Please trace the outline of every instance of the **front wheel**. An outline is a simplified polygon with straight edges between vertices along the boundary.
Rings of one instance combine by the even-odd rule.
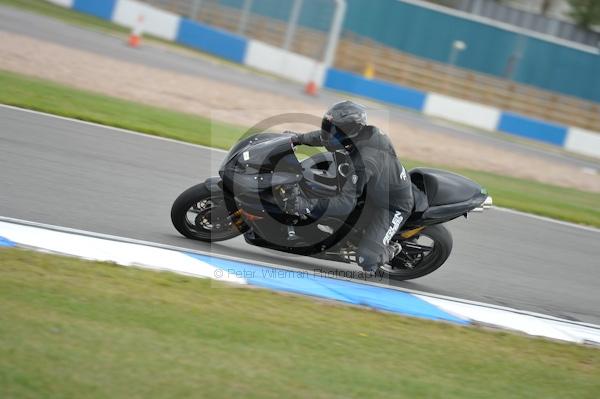
[[[450,232],[442,225],[427,226],[417,237],[408,240],[398,241],[402,246],[402,252],[386,265],[379,269],[390,279],[400,281],[418,278],[431,273],[443,265],[451,253],[453,242]]]
[[[189,238],[207,242],[222,241],[230,239],[242,233],[229,218],[229,213],[224,200],[221,195],[211,192],[206,184],[202,183],[191,187],[182,193],[175,201],[172,206],[171,213],[171,219],[174,226],[182,235]]]

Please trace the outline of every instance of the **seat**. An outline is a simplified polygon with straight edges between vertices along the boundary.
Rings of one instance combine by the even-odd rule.
[[[470,200],[481,192],[481,187],[469,179],[459,175],[442,170],[427,168],[415,168],[410,171],[409,174],[413,183],[417,188],[425,193],[428,203],[430,207],[443,205],[454,204]]]
[[[421,213],[425,211],[429,208],[429,202],[424,190],[417,185],[412,181],[412,189],[414,201],[413,213]]]

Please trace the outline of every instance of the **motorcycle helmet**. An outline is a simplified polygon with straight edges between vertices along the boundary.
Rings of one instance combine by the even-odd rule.
[[[360,138],[361,133],[367,124],[367,115],[365,107],[348,100],[334,104],[325,114],[322,120],[321,131],[321,135],[324,146],[329,151],[334,151],[346,148],[351,145]]]

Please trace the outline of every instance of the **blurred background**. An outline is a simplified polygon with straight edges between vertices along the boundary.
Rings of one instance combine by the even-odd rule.
[[[326,61],[328,37],[334,25],[335,12],[346,6],[341,37],[331,66],[425,91],[432,91],[565,124],[600,130],[600,61],[599,6],[597,1],[565,0],[497,1],[491,0],[421,1],[381,0],[375,1],[349,0],[346,5],[333,0],[148,0],[147,3],[192,19],[319,60]]]

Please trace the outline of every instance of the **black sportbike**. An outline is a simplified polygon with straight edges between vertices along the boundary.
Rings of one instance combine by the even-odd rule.
[[[171,212],[171,219],[176,229],[186,237],[207,242],[228,240],[243,233],[248,244],[296,254],[356,264],[356,248],[364,232],[365,219],[368,224],[368,210],[364,206],[364,198],[359,199],[353,212],[344,218],[322,217],[316,220],[290,212],[288,205],[300,189],[310,198],[326,198],[336,196],[348,177],[349,163],[345,151],[318,153],[299,162],[290,135],[264,133],[249,137],[237,143],[230,151],[223,162],[218,177],[213,177],[184,191],[174,202]],[[468,178],[442,170],[415,167],[409,173],[415,197],[415,208],[404,226],[391,240],[401,243],[402,251],[378,271],[395,280],[413,279],[429,274],[441,266],[451,253],[453,242],[450,232],[444,227],[444,223],[474,211],[479,211],[492,206],[492,201],[485,189]]]

